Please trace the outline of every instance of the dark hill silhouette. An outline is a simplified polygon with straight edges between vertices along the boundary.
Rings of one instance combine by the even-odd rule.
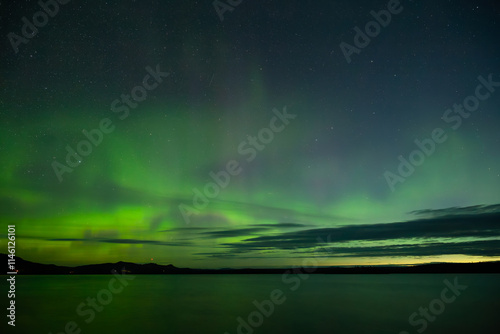
[[[133,274],[282,274],[287,270],[296,271],[301,269],[278,268],[272,269],[200,269],[178,268],[172,265],[159,265],[154,263],[140,264],[125,262],[109,263],[75,266],[77,267],[60,266],[52,264],[42,264],[28,261],[16,256],[15,266],[21,275],[49,275],[72,274],[76,275],[95,274],[110,274],[115,271]],[[312,274],[406,274],[459,273],[500,273],[500,261],[494,262],[462,263],[437,263],[409,266],[370,266],[348,267],[320,267],[315,269]],[[7,254],[0,254],[0,259],[3,263],[7,263],[8,258]],[[11,270],[8,270],[2,274],[5,274]]]

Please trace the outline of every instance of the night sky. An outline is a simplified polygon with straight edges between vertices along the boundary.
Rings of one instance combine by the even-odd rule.
[[[319,265],[409,264],[442,261],[487,261],[500,259],[500,46],[500,4],[496,1],[316,1],[228,1],[176,1],[69,1],[47,9],[52,15],[37,15],[36,34],[28,25],[42,8],[35,0],[0,2],[3,45],[0,61],[0,208],[1,212],[0,253],[7,250],[7,225],[16,225],[17,255],[31,261],[69,265],[123,261],[203,268],[238,267],[281,267],[301,264],[309,258]]]

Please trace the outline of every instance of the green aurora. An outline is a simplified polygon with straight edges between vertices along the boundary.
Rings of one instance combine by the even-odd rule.
[[[7,250],[7,225],[16,225],[16,254],[29,261],[70,265],[123,261],[203,268],[236,267],[281,267],[302,264],[305,259],[315,259],[319,265],[407,264],[440,261],[483,261],[500,259],[500,195],[499,120],[500,88],[495,91],[455,130],[441,118],[445,110],[474,92],[480,76],[500,79],[498,51],[490,50],[496,25],[472,19],[459,30],[466,35],[468,29],[489,29],[490,33],[462,43],[460,38],[447,31],[438,33],[468,51],[464,57],[439,49],[432,55],[425,50],[439,46],[441,40],[429,37],[427,46],[416,46],[409,37],[421,30],[420,25],[431,24],[430,17],[416,19],[433,4],[408,4],[404,24],[398,19],[348,66],[337,45],[343,40],[352,40],[354,22],[331,13],[336,20],[319,19],[316,27],[307,27],[308,18],[298,14],[300,8],[292,6],[286,10],[293,19],[281,23],[289,30],[269,21],[253,25],[249,14],[258,12],[258,5],[240,5],[222,26],[208,3],[206,8],[179,7],[183,14],[154,15],[150,26],[130,34],[125,32],[144,21],[141,12],[129,22],[117,22],[109,36],[101,37],[99,24],[90,24],[86,32],[92,39],[70,30],[71,22],[87,22],[92,14],[67,4],[66,11],[80,11],[56,19],[17,54],[2,59],[3,88],[0,98],[0,137],[2,158],[0,178],[0,252]],[[397,174],[399,154],[407,158],[417,147],[413,141],[428,139],[435,128],[442,128],[447,138],[392,192],[384,175],[387,170]],[[170,74],[122,120],[111,108],[113,101],[142,83],[147,67],[157,66]],[[72,171],[63,173],[61,182],[54,171],[54,162],[65,164],[68,145],[74,149],[85,137],[82,131],[95,129],[108,117],[113,128]],[[212,181],[210,173],[222,172],[233,159],[242,170],[201,209],[193,204],[194,195]],[[240,147],[251,148],[248,136],[257,137],[284,108],[294,116],[249,162]],[[185,29],[187,17],[211,23],[208,29],[197,26]],[[462,11],[447,8],[449,21],[457,22]],[[194,207],[187,222],[179,207]],[[331,252],[325,253],[319,239],[330,241]],[[143,53],[119,46],[127,41]],[[267,17],[272,10],[268,8],[257,16]],[[381,51],[396,44],[389,55]],[[11,30],[18,29],[19,21],[12,22]],[[475,59],[486,53],[480,66]],[[486,7],[479,15],[488,16]]]

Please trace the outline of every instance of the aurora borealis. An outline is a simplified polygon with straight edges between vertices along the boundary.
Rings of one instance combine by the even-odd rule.
[[[30,19],[40,8],[36,1],[1,3],[4,44],[1,61],[0,122],[0,208],[1,212],[0,253],[7,252],[7,225],[16,225],[17,255],[30,261],[68,265],[123,261],[203,268],[240,267],[281,267],[301,264],[304,259],[315,258],[319,265],[408,264],[441,261],[487,261],[500,259],[500,99],[499,4],[487,0],[422,2],[401,0],[402,11],[348,63],[339,45],[343,42],[353,44],[357,28],[374,19],[369,12],[386,9],[388,1],[317,1],[313,5],[298,1],[245,1],[224,14],[223,22],[210,1],[114,1],[67,2],[29,42],[20,44],[16,54],[7,36],[10,31],[20,35],[24,16]],[[400,155],[405,159],[439,127],[446,137],[405,180],[390,188],[384,172],[397,173]],[[88,155],[75,158],[72,171],[56,176],[54,162],[66,165],[67,147],[77,150],[78,144],[105,121],[106,132]],[[223,170],[231,177],[205,205],[195,206],[194,199]],[[473,112],[457,108],[482,85],[480,96],[488,95]],[[166,74],[159,80],[144,77],[159,68]],[[187,223],[180,207],[194,208]],[[283,120],[276,115],[285,111],[297,117]]]

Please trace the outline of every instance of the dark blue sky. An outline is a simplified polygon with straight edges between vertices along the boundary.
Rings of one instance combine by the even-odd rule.
[[[36,1],[2,2],[1,28],[4,44],[0,66],[1,224],[17,224],[19,237],[24,239],[18,255],[37,261],[71,264],[119,260],[167,263],[189,266],[276,266],[294,264],[306,257],[318,257],[322,264],[404,263],[493,259],[498,255],[498,204],[500,200],[499,117],[500,93],[499,4],[494,1],[313,1],[244,1],[222,13],[219,1],[76,1],[46,7],[47,15]],[[318,254],[318,237],[327,240],[335,255]],[[434,213],[446,209],[447,216],[436,218]],[[346,58],[341,45],[354,51]],[[484,221],[480,228],[473,228],[474,221]]]

